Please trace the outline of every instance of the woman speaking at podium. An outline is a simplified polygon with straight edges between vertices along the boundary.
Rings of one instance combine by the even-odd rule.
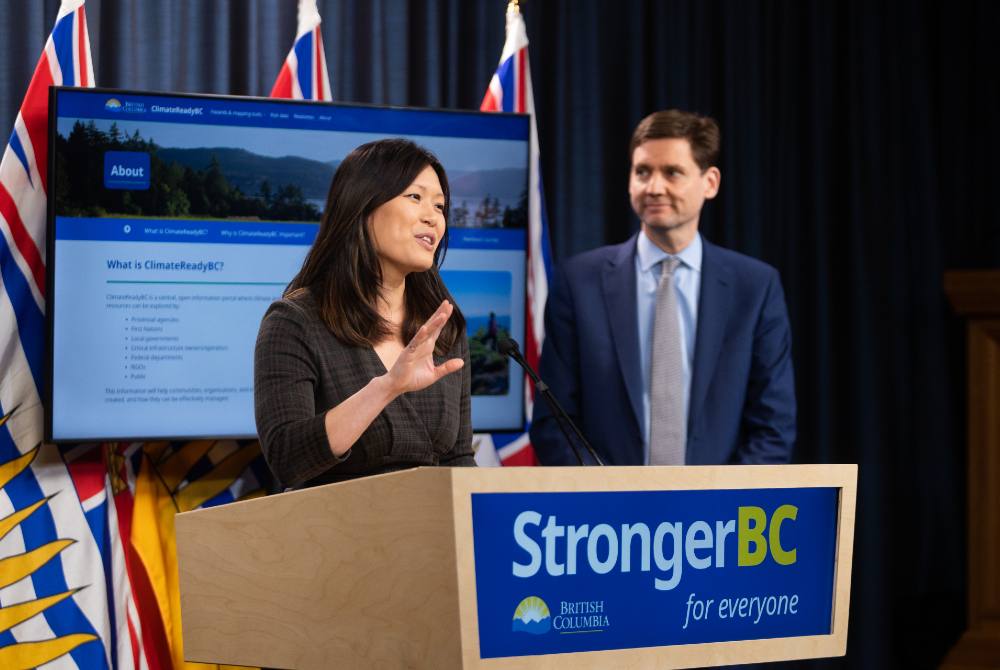
[[[335,173],[316,239],[301,268],[280,299],[271,305],[262,321],[255,349],[255,408],[258,433],[267,462],[283,487],[310,486],[423,465],[475,465],[471,444],[469,353],[464,319],[452,300],[436,269],[447,245],[449,189],[445,171],[435,155],[411,142],[395,138],[362,145],[347,155]]]

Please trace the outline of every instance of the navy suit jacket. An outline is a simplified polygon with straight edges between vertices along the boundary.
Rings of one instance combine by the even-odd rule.
[[[796,432],[796,410],[789,320],[779,276],[774,268],[758,260],[715,246],[705,239],[689,404],[686,460],[687,464],[782,463],[789,462]],[[635,257],[636,236],[624,243],[589,251],[565,262],[556,274],[545,309],[545,336],[539,374],[606,463],[619,465],[643,464],[644,454],[641,430],[642,392],[637,316]],[[549,465],[571,465],[577,463],[544,398],[536,394],[530,436],[540,462]]]

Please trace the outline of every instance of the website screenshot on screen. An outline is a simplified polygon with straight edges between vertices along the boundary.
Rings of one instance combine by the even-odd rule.
[[[261,317],[295,275],[316,235],[332,176],[343,157],[359,144],[386,137],[406,137],[432,150],[447,168],[452,192],[449,247],[441,274],[467,319],[473,375],[473,424],[478,429],[520,429],[524,417],[521,376],[497,350],[497,340],[506,335],[521,339],[524,331],[525,257],[528,174],[527,120],[523,117],[414,110],[299,104],[228,98],[179,97],[59,90],[54,143],[55,169],[52,326],[52,438],[58,440],[138,437],[253,436],[253,352]]]

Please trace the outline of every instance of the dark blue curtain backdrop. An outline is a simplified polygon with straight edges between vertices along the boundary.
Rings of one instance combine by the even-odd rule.
[[[962,630],[965,616],[965,390],[963,328],[947,306],[941,279],[946,269],[1000,267],[1000,223],[994,203],[998,179],[1000,84],[1000,2],[974,2],[619,0],[528,0],[525,4],[550,221],[556,261],[596,245],[623,240],[637,228],[626,198],[629,132],[642,115],[673,105],[714,115],[723,127],[722,192],[704,215],[703,230],[712,241],[761,257],[781,270],[791,312],[801,416],[798,462],[859,462],[861,466],[848,657],[800,665],[827,668],[934,668]],[[88,0],[87,7],[98,85],[125,88],[267,95],[294,36],[296,0]],[[335,98],[341,101],[477,108],[502,47],[505,0],[320,0],[324,37]],[[58,1],[4,0],[0,33],[0,129],[7,133],[55,14]]]

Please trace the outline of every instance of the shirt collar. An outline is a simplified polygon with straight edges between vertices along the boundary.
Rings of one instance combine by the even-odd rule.
[[[639,268],[644,272],[649,272],[669,254],[656,246],[641,230],[638,236],[636,251]],[[700,273],[703,256],[703,245],[700,233],[696,233],[695,237],[691,243],[676,256],[686,266]]]

